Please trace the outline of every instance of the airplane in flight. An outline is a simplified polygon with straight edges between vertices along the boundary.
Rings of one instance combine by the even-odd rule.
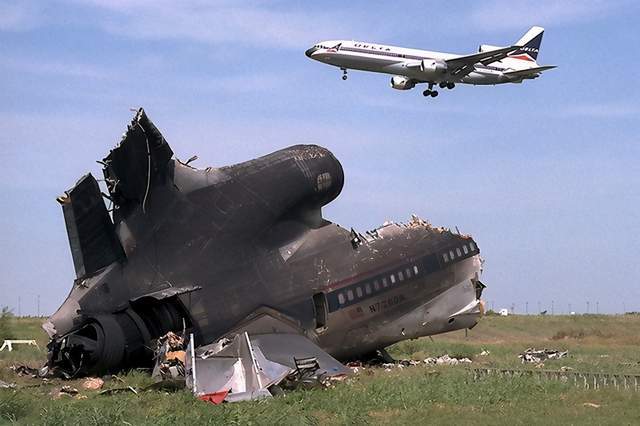
[[[347,69],[375,72],[393,75],[390,82],[391,87],[398,90],[409,90],[421,83],[426,83],[429,87],[422,92],[424,96],[437,97],[439,92],[433,88],[436,84],[442,89],[452,89],[459,83],[477,85],[491,85],[507,83],[520,83],[525,80],[538,78],[543,71],[556,67],[551,65],[538,65],[537,60],[544,31],[542,27],[534,26],[514,44],[506,47],[480,44],[478,53],[462,55],[398,47],[371,43],[342,40],[323,41],[306,50],[305,55],[314,60],[338,67],[343,71],[342,79],[347,80]]]

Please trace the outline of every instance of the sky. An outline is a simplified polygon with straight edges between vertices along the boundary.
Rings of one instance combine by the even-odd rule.
[[[136,107],[143,106],[181,160],[197,154],[196,167],[219,166],[244,161],[296,143],[316,143],[331,149],[344,166],[346,182],[340,197],[323,209],[325,217],[347,228],[372,229],[387,220],[406,221],[415,213],[438,226],[455,227],[474,236],[485,260],[485,299],[492,308],[515,307],[517,313],[542,309],[558,312],[596,312],[640,311],[640,263],[635,256],[640,252],[640,88],[638,84],[640,3],[633,1],[432,1],[380,2],[232,1],[98,0],[0,1],[0,304],[22,314],[51,314],[67,296],[75,276],[61,209],[55,199],[87,172],[102,175],[98,163],[120,139]],[[463,54],[475,53],[479,44],[506,45],[514,42],[534,24],[546,27],[538,63],[559,65],[538,79],[520,84],[480,87],[459,85],[435,98],[423,98],[420,89],[399,92],[390,88],[388,75],[352,71],[344,82],[339,69],[307,59],[303,51],[320,40],[350,39]]]

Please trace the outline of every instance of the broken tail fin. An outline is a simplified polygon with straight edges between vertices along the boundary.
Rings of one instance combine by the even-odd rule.
[[[508,56],[510,58],[524,60],[536,63],[539,52],[544,31],[543,27],[534,26],[514,44],[521,47]]]

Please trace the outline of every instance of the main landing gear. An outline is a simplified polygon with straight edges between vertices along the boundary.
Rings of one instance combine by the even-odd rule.
[[[445,88],[449,89],[453,89],[455,86],[455,84],[451,82],[440,82],[439,85],[439,87],[443,89]]]
[[[341,68],[342,72],[343,70],[342,80],[347,80],[348,76],[347,75],[347,69],[345,68]]]
[[[429,96],[434,97],[438,96],[438,91],[436,90],[432,90],[434,85],[434,83],[428,83],[428,89],[424,90],[423,92],[423,96],[427,97]]]

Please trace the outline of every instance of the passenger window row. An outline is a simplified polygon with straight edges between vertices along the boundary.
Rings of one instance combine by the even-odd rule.
[[[412,278],[419,275],[421,272],[418,265],[414,264],[403,269],[375,279],[371,281],[343,290],[338,293],[338,304],[343,305],[384,290],[396,284]]]
[[[455,248],[443,253],[442,258],[445,263],[452,261],[457,258],[460,258],[472,252],[476,251],[475,242],[471,241],[467,244],[465,244],[460,247]]]

